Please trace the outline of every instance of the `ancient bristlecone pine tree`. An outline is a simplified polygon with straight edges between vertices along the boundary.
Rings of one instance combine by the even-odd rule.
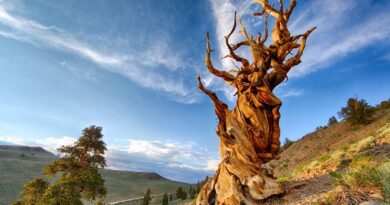
[[[197,200],[196,205],[216,204],[223,205],[248,204],[259,204],[263,199],[284,192],[283,188],[277,183],[269,169],[264,169],[264,164],[274,158],[280,147],[279,110],[282,104],[281,100],[273,93],[274,88],[285,80],[290,69],[299,63],[304,50],[307,38],[315,28],[312,28],[303,34],[294,36],[290,34],[287,25],[292,12],[296,4],[296,0],[291,0],[288,8],[284,10],[282,0],[279,0],[280,9],[275,9],[265,0],[254,0],[255,4],[260,4],[263,10],[258,13],[254,13],[254,16],[259,16],[264,18],[265,31],[263,36],[259,33],[255,39],[248,34],[242,22],[238,20],[244,40],[236,44],[230,44],[229,39],[236,28],[237,19],[234,18],[233,28],[225,38],[226,45],[229,51],[225,57],[233,59],[241,64],[240,68],[234,72],[220,71],[213,66],[210,55],[211,51],[208,33],[205,61],[208,71],[224,80],[236,89],[237,101],[234,110],[229,110],[227,105],[218,99],[217,95],[204,87],[198,75],[199,89],[210,97],[215,106],[215,112],[219,121],[216,132],[220,139],[220,152],[222,160],[215,175],[203,186]],[[252,64],[245,58],[236,54],[236,50],[244,46],[249,47],[253,60]],[[268,36],[267,21],[268,16],[275,17],[275,23],[272,30],[272,41],[266,45]]]

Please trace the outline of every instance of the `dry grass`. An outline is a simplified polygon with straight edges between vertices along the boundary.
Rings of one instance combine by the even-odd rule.
[[[343,202],[344,201],[349,201],[354,203],[359,202],[370,200],[390,202],[390,162],[386,162],[378,163],[374,158],[368,157],[359,157],[352,161],[347,169],[343,171],[339,171],[331,173],[335,184],[342,187],[342,191],[337,191],[329,195],[328,200],[329,202],[340,201],[341,198]],[[346,193],[348,196],[346,199]]]
[[[364,126],[354,126],[344,121],[330,127],[316,131],[305,136],[280,154],[280,160],[272,162],[278,164],[275,169],[277,176],[295,176],[296,179],[303,176],[310,177],[326,173],[330,171],[334,171],[358,155],[369,155],[370,150],[378,144],[390,143],[390,110],[385,110],[376,114],[374,122]]]

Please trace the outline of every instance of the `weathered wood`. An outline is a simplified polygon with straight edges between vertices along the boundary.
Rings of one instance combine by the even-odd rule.
[[[206,62],[208,70],[213,74],[223,79],[237,90],[237,101],[234,110],[229,110],[226,104],[220,101],[216,94],[206,89],[198,75],[199,89],[210,97],[214,105],[216,114],[219,120],[216,132],[220,139],[220,152],[222,160],[215,174],[202,188],[198,196],[196,204],[201,205],[215,204],[222,205],[249,204],[259,204],[262,200],[274,195],[281,194],[284,190],[275,180],[270,167],[266,163],[275,157],[280,147],[280,130],[279,123],[280,115],[279,110],[282,104],[281,100],[273,94],[273,89],[287,78],[287,74],[293,66],[298,65],[306,45],[306,40],[315,28],[310,29],[303,35],[291,36],[287,26],[291,14],[296,5],[295,0],[291,0],[289,8],[284,12],[283,7],[283,1],[279,0],[280,9],[278,10],[269,5],[268,0],[254,0],[254,3],[260,4],[264,10],[253,15],[258,16],[263,16],[265,21],[265,32],[263,36],[259,33],[256,39],[249,35],[240,19],[241,32],[245,40],[236,44],[230,44],[229,39],[236,28],[237,21],[235,17],[232,29],[225,39],[229,52],[225,57],[231,58],[242,64],[235,76],[230,73],[215,69],[212,63],[210,54],[211,50],[208,34],[207,33]],[[272,32],[272,41],[269,46],[265,44],[268,37],[267,18],[269,14],[276,19]],[[243,47],[249,47],[254,61],[250,64],[247,59],[236,54],[236,50]],[[297,54],[287,59],[288,54],[297,49]]]

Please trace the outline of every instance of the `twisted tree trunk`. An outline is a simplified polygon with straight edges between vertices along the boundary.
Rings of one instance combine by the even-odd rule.
[[[256,39],[248,35],[241,21],[239,20],[245,40],[236,44],[230,44],[229,39],[236,27],[236,18],[234,19],[233,28],[225,38],[229,53],[226,57],[234,59],[242,64],[241,68],[235,71],[236,75],[214,68],[210,55],[211,51],[208,34],[207,33],[206,64],[209,72],[223,79],[230,85],[237,89],[237,101],[234,110],[229,110],[227,105],[219,100],[216,94],[206,89],[198,75],[199,89],[209,96],[215,106],[215,111],[219,121],[216,132],[220,139],[220,152],[222,160],[215,175],[202,187],[197,199],[196,205],[218,204],[223,205],[248,204],[257,204],[270,196],[283,193],[283,189],[276,181],[273,176],[272,169],[265,163],[274,158],[280,147],[279,109],[283,103],[273,93],[273,89],[279,84],[284,81],[290,68],[300,63],[300,59],[306,44],[306,39],[315,28],[310,29],[303,35],[291,36],[287,28],[287,22],[296,4],[295,0],[291,0],[289,8],[284,12],[283,2],[279,0],[280,6],[279,11],[268,5],[268,0],[255,0],[255,3],[261,4],[263,11],[253,15],[258,16],[263,16],[265,20],[265,33],[263,37],[259,34]],[[264,45],[268,37],[267,19],[268,15],[275,17],[276,21],[272,33],[272,43],[268,46]],[[242,45],[250,48],[253,59],[253,63],[235,53]],[[295,55],[287,59],[287,57],[294,49],[298,49]]]

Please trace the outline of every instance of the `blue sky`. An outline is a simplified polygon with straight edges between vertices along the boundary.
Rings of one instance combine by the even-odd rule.
[[[202,75],[205,85],[216,92],[232,108],[234,104],[233,91],[221,81],[208,74],[204,65],[205,43],[205,31],[211,32],[214,65],[222,69],[229,69],[232,65],[230,61],[220,59],[226,52],[222,38],[231,28],[233,15],[236,10],[252,34],[263,31],[262,21],[250,15],[260,7],[252,4],[250,0],[156,1],[71,1],[38,1],[1,0],[0,8],[0,143],[42,146],[52,151],[60,145],[72,143],[86,126],[94,124],[102,127],[109,150],[106,157],[110,168],[137,171],[153,171],[171,179],[193,182],[213,173],[218,162],[218,140],[214,131],[217,123],[212,104],[196,89],[196,73]],[[318,27],[309,40],[301,64],[291,71],[290,78],[275,91],[284,102],[281,112],[282,142],[286,137],[294,140],[322,125],[343,106],[348,98],[356,95],[367,100],[372,105],[390,97],[390,49],[389,45],[390,31],[390,1],[381,0],[344,0],[304,1],[300,0],[289,25],[293,33],[300,33],[312,26]],[[233,41],[241,40],[238,34],[231,37]],[[242,54],[249,54],[244,50]]]

